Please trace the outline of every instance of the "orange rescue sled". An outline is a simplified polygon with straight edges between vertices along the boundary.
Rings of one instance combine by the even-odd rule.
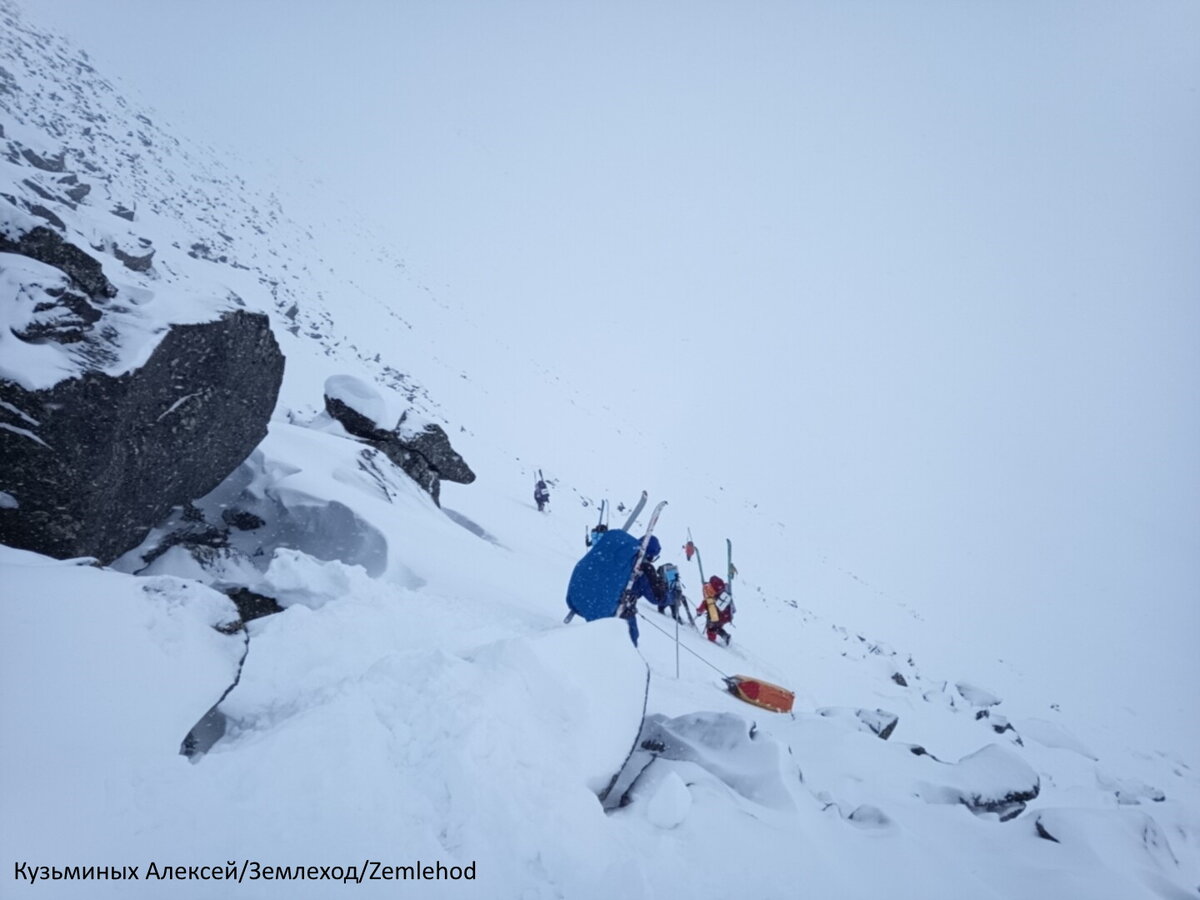
[[[793,709],[794,693],[786,688],[748,676],[735,675],[724,679],[731,694],[746,702],[774,712],[787,713]]]

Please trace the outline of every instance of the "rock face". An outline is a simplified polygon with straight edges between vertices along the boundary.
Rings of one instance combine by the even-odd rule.
[[[115,377],[93,371],[35,392],[9,381],[0,381],[0,489],[13,497],[17,507],[0,509],[0,542],[62,558],[93,556],[106,563],[137,544],[172,508],[208,493],[242,462],[263,438],[282,382],[284,360],[264,315],[233,310],[213,322],[173,326],[141,368]]]
[[[476,477],[461,455],[454,450],[444,430],[438,424],[428,423],[414,433],[407,429],[404,415],[394,429],[389,430],[380,426],[376,418],[363,412],[368,406],[373,407],[366,412],[374,412],[377,405],[369,402],[374,399],[368,386],[340,375],[334,390],[334,378],[326,386],[325,404],[328,414],[342,425],[347,432],[374,445],[416,482],[440,505],[440,484],[442,480],[469,485]],[[349,398],[357,398],[362,409],[356,409]]]
[[[114,297],[117,291],[104,274],[100,262],[76,246],[67,242],[52,229],[38,225],[15,240],[0,232],[0,251],[26,256],[61,270],[92,299],[100,301]]]

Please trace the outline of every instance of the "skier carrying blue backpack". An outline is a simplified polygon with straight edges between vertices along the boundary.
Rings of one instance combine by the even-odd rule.
[[[645,503],[647,494],[643,491],[642,498],[623,528],[615,528],[603,532],[573,569],[567,588],[566,603],[568,611],[563,623],[569,623],[577,614],[590,622],[602,618],[615,616],[626,620],[632,641],[636,646],[638,638],[637,617],[637,599],[643,595],[658,604],[666,594],[657,573],[652,563],[661,551],[661,544],[652,532],[661,511],[667,504],[664,499],[653,509],[645,534],[640,540],[628,532]]]
[[[667,586],[654,564],[661,552],[661,545],[657,537],[651,535],[647,543],[645,554],[629,592],[622,600],[617,616],[628,620],[631,637],[636,647],[638,636],[638,629],[636,621],[638,599],[644,598],[655,604],[661,613],[668,603]]]

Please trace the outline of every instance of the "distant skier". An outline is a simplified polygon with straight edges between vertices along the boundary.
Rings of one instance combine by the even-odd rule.
[[[727,647],[731,642],[731,637],[724,627],[727,624],[731,624],[735,609],[731,595],[727,592],[725,583],[719,576],[713,575],[703,587],[703,599],[695,612],[706,616],[706,634],[709,640],[715,643],[720,636]]]
[[[534,498],[539,512],[543,512],[550,499],[547,485],[543,478],[539,478],[535,485]]]

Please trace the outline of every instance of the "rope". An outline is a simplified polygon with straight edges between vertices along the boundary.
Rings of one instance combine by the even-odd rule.
[[[690,653],[706,665],[713,669],[724,678],[730,677],[716,666],[705,659],[689,647],[679,643],[680,647]],[[673,636],[654,622],[639,610],[637,614],[640,619],[665,635],[671,640],[674,640]]]

